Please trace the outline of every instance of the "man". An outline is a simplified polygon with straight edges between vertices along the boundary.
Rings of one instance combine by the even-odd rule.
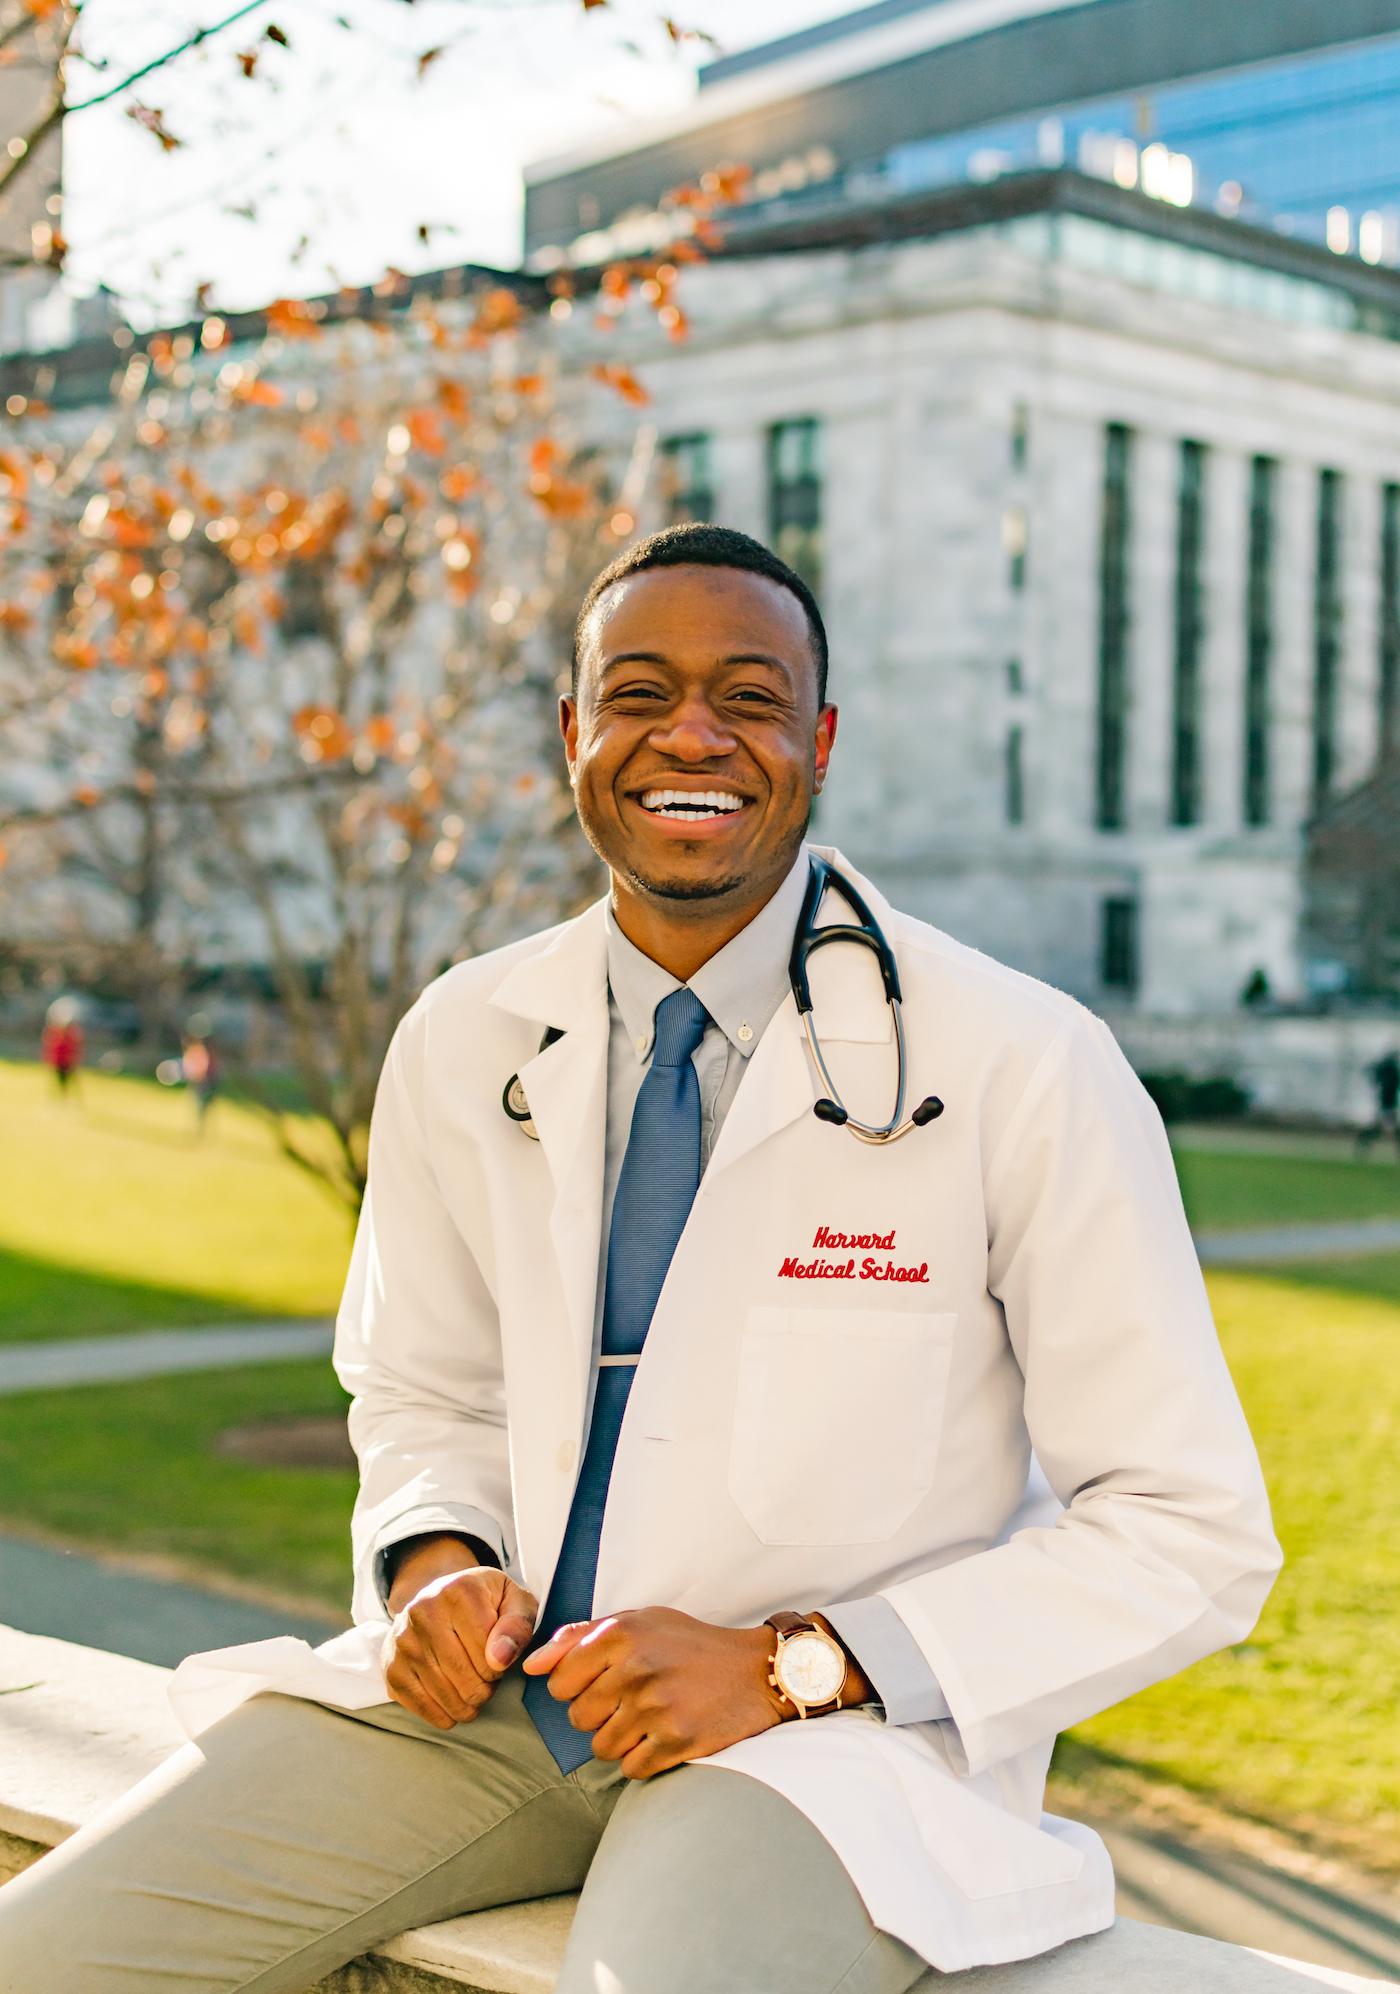
[[[611,895],[570,923],[450,971],[427,990],[395,1034],[374,1111],[369,1186],[336,1337],[362,1479],[353,1522],[355,1630],[313,1651],[287,1640],[191,1658],[173,1685],[192,1742],[109,1813],[0,1893],[6,1994],[41,1994],[60,1959],[83,1994],[222,1989],[292,1994],[391,1933],[455,1912],[583,1886],[560,1994],[899,1994],[956,1969],[1040,1952],[1112,1922],[1112,1872],[1096,1835],[1040,1812],[1055,1732],[1249,1631],[1279,1562],[1256,1458],[1216,1340],[1160,1120],[1099,1020],[1068,998],[895,911],[835,853],[827,853],[894,945],[914,1102],[937,1090],[944,1109],[892,1144],[861,1141],[825,1097],[869,1125],[888,1117],[898,1052],[879,972],[849,940],[811,953],[814,1018],[831,1079],[814,1079],[787,970],[813,857],[803,835],[837,735],[818,606],[795,574],[743,534],[688,525],[642,540],[601,574],[583,604],[562,734],[582,825],[611,871]],[[817,923],[852,918],[832,888]]]

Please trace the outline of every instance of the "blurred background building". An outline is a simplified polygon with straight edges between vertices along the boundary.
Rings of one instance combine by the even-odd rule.
[[[725,219],[725,250],[689,278],[690,339],[639,336],[678,517],[712,517],[765,537],[816,586],[830,625],[846,750],[819,825],[910,905],[960,936],[1102,1005],[1177,1017],[1326,993],[1386,999],[1400,988],[1400,939],[1305,909],[1305,880],[1335,879],[1340,840],[1310,869],[1310,828],[1371,779],[1400,729],[1400,10],[1393,0],[1222,9],[1197,0],[883,0],[877,5],[709,64],[688,117],[535,165],[527,175],[525,262],[536,273],[659,249],[682,224],[658,197],[722,160],[752,167],[752,201]]]

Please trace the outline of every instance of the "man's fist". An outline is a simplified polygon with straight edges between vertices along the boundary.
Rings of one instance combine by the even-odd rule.
[[[409,1596],[395,1616],[383,1648],[385,1680],[392,1699],[442,1730],[472,1719],[489,1698],[496,1682],[530,1640],[539,1609],[536,1598],[497,1568],[470,1563],[430,1578]]]

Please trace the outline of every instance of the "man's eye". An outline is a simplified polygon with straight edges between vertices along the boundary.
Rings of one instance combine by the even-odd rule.
[[[609,697],[614,700],[651,700],[663,698],[660,688],[648,685],[630,685],[613,689]]]
[[[757,688],[740,688],[732,696],[738,701],[768,705],[773,703],[773,695],[765,690]]]

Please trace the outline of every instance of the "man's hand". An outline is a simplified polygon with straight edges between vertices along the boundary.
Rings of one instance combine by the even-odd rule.
[[[495,1684],[529,1640],[539,1612],[536,1598],[497,1568],[478,1564],[469,1548],[458,1544],[456,1554],[442,1555],[445,1548],[435,1541],[428,1564],[438,1569],[425,1573],[408,1558],[396,1576],[389,1602],[396,1613],[383,1647],[385,1679],[391,1698],[443,1731],[471,1720],[490,1697]]]
[[[520,1665],[528,1675],[548,1674],[550,1695],[569,1704],[569,1719],[577,1729],[593,1732],[594,1757],[618,1761],[628,1778],[643,1779],[772,1727],[783,1720],[784,1708],[766,1677],[776,1638],[769,1627],[732,1629],[713,1625],[671,1608],[649,1607],[564,1626]]]

